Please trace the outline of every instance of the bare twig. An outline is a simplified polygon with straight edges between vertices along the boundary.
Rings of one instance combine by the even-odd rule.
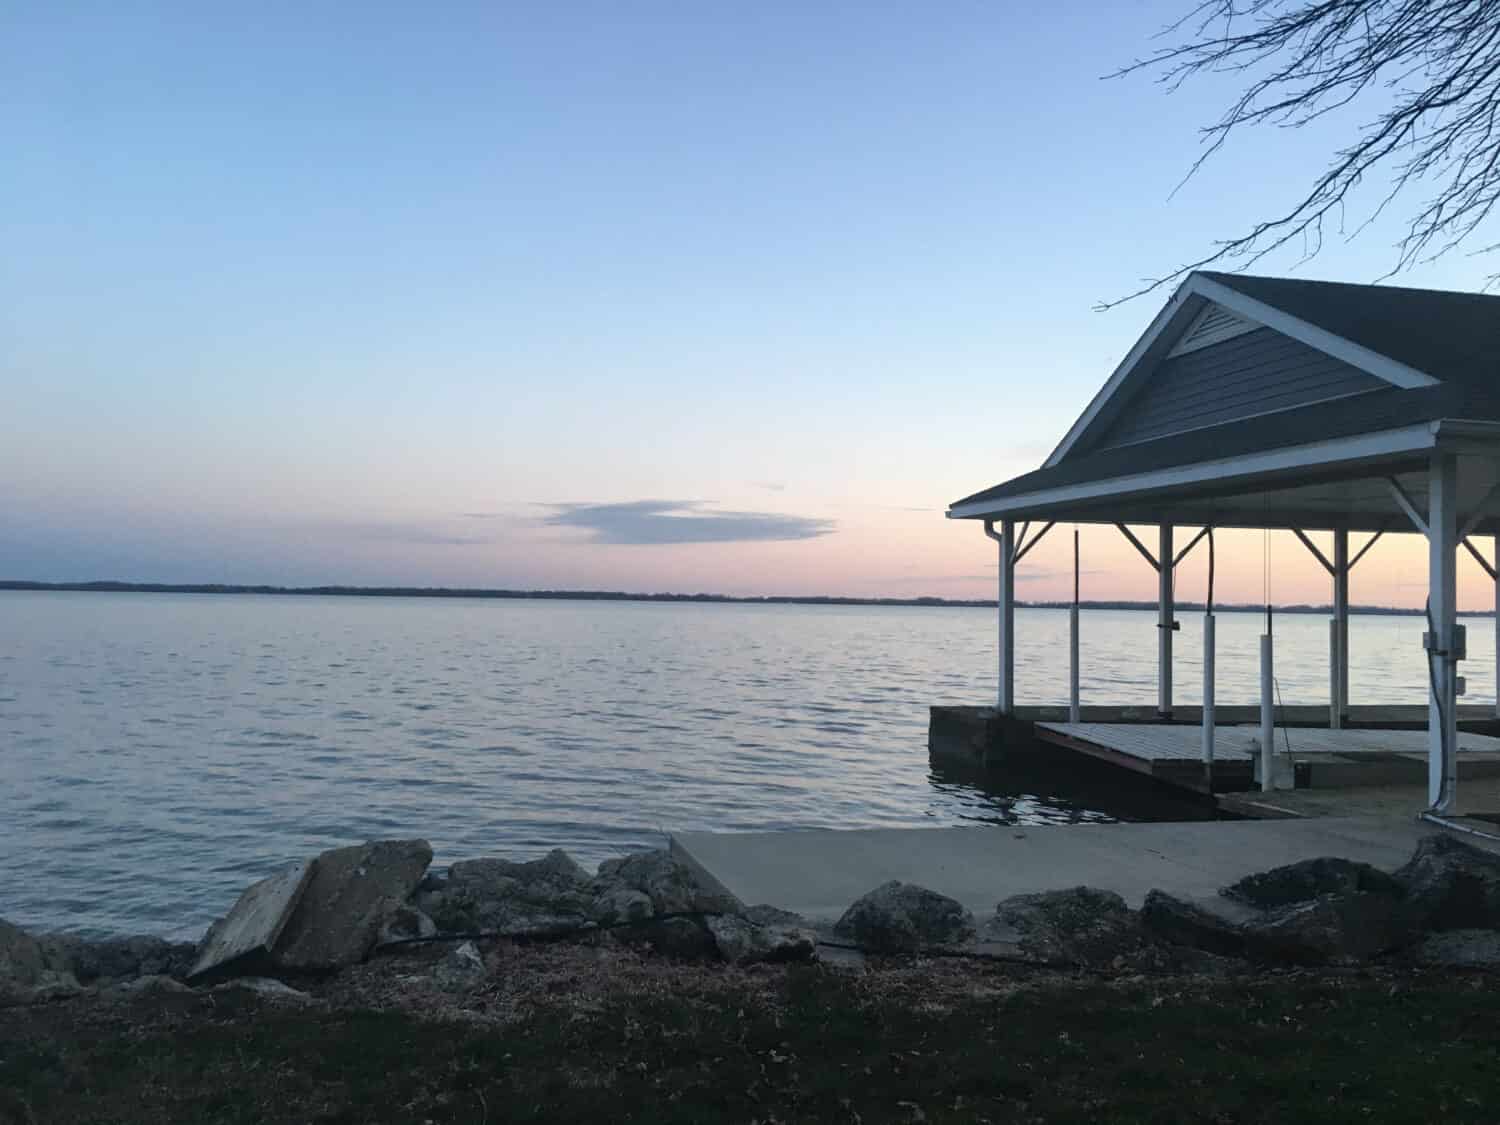
[[[1203,0],[1162,34],[1189,36],[1117,71],[1112,78],[1150,71],[1169,92],[1208,72],[1244,75],[1248,84],[1203,135],[1204,147],[1184,178],[1191,179],[1236,133],[1257,125],[1298,129],[1350,104],[1379,102],[1379,109],[1351,142],[1335,151],[1327,167],[1293,205],[1238,235],[1215,243],[1212,251],[1146,282],[1127,296],[1098,305],[1106,309],[1170,284],[1192,270],[1222,263],[1246,267],[1300,238],[1305,259],[1319,252],[1328,223],[1344,238],[1357,237],[1399,197],[1421,191],[1386,277],[1456,249],[1490,219],[1500,198],[1500,9],[1494,0]],[[1352,234],[1345,233],[1344,210],[1353,190],[1376,176],[1388,177],[1389,189]],[[1476,254],[1495,247],[1490,240]]]

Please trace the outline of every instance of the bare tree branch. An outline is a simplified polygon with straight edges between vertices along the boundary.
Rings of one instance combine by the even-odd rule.
[[[1342,235],[1345,207],[1353,191],[1368,180],[1386,176],[1389,188],[1371,213],[1345,238],[1355,238],[1399,199],[1419,194],[1386,277],[1459,248],[1493,216],[1500,192],[1500,0],[1203,0],[1163,33],[1164,38],[1187,37],[1117,71],[1111,78],[1149,72],[1170,92],[1209,72],[1243,75],[1248,83],[1217,121],[1203,129],[1204,148],[1187,172],[1186,183],[1236,134],[1254,126],[1297,129],[1356,102],[1379,102],[1379,110],[1351,142],[1335,151],[1327,167],[1294,205],[1234,237],[1215,242],[1213,250],[1098,308],[1109,308],[1177,281],[1190,271],[1221,263],[1245,268],[1300,238],[1306,258],[1318,253],[1330,221]],[[1474,252],[1487,253],[1498,245],[1490,240]]]

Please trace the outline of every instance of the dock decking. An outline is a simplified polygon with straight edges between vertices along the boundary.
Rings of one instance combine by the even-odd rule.
[[[1035,739],[1061,746],[1178,785],[1201,789],[1204,783],[1200,727],[1185,724],[1036,722],[1034,729]],[[1313,768],[1338,777],[1341,784],[1357,784],[1362,774],[1375,783],[1391,776],[1426,771],[1427,735],[1422,730],[1302,728],[1278,729],[1276,752],[1313,763]],[[1254,726],[1216,725],[1213,789],[1230,791],[1250,788],[1254,782],[1254,764],[1259,751],[1259,728]],[[1471,763],[1487,762],[1500,768],[1500,738],[1461,731],[1457,750]]]

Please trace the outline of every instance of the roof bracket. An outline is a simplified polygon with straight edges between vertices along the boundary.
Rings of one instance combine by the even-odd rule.
[[[1012,565],[1018,564],[1024,557],[1055,525],[1057,521],[1049,521],[1027,542],[1017,547],[1013,556]]]
[[[1152,567],[1155,570],[1160,571],[1161,565],[1156,558],[1123,523],[1115,523],[1117,528],[1140,553]]]
[[[1471,514],[1469,518],[1461,527],[1459,533],[1460,539],[1464,539],[1472,533],[1484,517],[1489,514],[1492,503],[1500,491],[1500,481],[1497,481],[1488,491]]]
[[[1205,525],[1191,541],[1178,551],[1172,561],[1174,569],[1180,563],[1203,538],[1211,532],[1213,525]]]
[[[1351,571],[1355,566],[1385,533],[1384,529],[1375,532],[1372,536],[1347,564],[1346,569]]]
[[[1393,497],[1422,535],[1427,536],[1429,532],[1427,520],[1419,511],[1409,496],[1396,478],[1392,476],[1387,478],[1387,483]]]
[[[1300,528],[1291,528],[1292,532],[1313,555],[1329,574],[1336,576],[1336,568]]]
[[[1493,581],[1497,576],[1495,566],[1486,560],[1468,537],[1464,536],[1461,540],[1462,544],[1470,553],[1486,573]]]

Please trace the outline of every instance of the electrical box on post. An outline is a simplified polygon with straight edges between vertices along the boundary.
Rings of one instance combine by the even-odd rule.
[[[1450,653],[1450,658],[1455,661],[1467,659],[1466,639],[1466,626],[1458,624],[1453,627],[1453,638]]]

